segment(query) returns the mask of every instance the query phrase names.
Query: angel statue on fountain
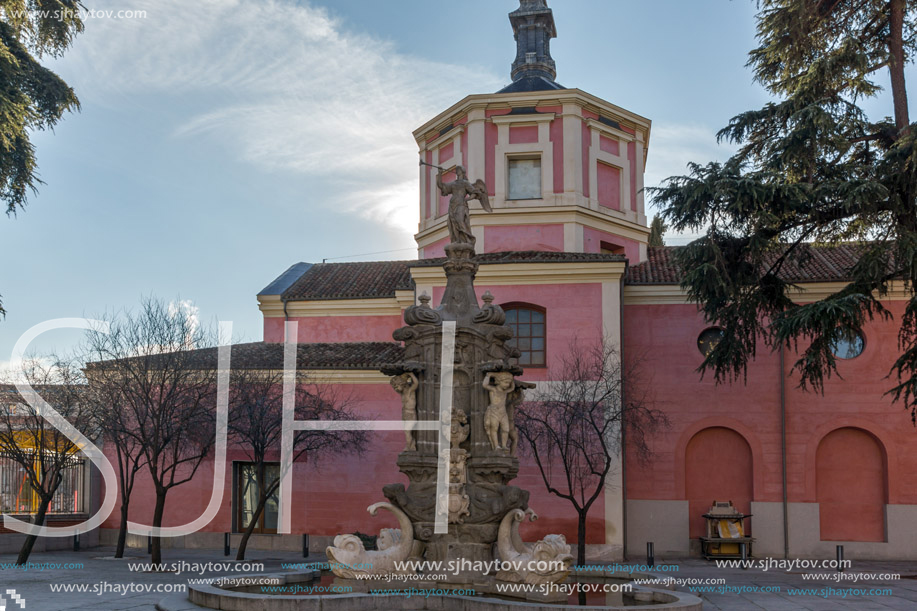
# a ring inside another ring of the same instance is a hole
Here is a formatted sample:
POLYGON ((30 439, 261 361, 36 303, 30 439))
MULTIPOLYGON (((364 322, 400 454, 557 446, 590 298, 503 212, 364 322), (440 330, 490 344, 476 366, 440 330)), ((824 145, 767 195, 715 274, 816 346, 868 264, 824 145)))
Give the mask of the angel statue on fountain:
POLYGON ((437 176, 437 185, 442 195, 450 197, 450 201, 447 221, 451 244, 463 243, 474 246, 476 238, 472 235, 468 202, 470 200, 478 200, 485 211, 492 212, 487 192, 487 188, 483 180, 479 179, 472 183, 467 179, 465 170, 463 166, 455 167, 456 179, 448 183, 443 182, 444 169, 439 166, 437 176))

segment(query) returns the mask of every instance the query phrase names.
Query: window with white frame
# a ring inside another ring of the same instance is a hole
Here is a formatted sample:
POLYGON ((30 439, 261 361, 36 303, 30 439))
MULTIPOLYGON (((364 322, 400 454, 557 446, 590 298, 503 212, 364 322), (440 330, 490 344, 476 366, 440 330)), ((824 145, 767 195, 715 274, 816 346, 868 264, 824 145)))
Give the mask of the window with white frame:
POLYGON ((508 161, 508 181, 507 200, 539 199, 542 197, 542 174, 540 157, 510 157, 508 161))

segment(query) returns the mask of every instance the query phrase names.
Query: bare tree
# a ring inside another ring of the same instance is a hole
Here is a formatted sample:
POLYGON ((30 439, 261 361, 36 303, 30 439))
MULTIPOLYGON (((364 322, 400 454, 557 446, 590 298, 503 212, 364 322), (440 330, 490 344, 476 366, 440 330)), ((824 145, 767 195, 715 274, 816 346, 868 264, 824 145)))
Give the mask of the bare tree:
MULTIPOLYGON (((271 454, 279 454, 282 435, 283 405, 283 371, 235 370, 231 374, 229 432, 231 441, 246 454, 251 463, 252 476, 243 482, 240 474, 239 486, 253 486, 257 503, 246 524, 238 524, 245 529, 237 553, 237 560, 244 560, 247 544, 269 502, 279 488, 283 473, 280 468, 291 468, 292 464, 269 469, 268 460, 271 454)), ((310 383, 306 378, 297 382, 294 400, 294 412, 296 420, 318 420, 339 421, 356 419, 349 406, 350 401, 332 386, 310 383)), ((330 429, 296 431, 293 442, 293 463, 303 457, 315 463, 322 458, 349 453, 362 453, 366 440, 366 432, 330 429)))
POLYGON ((645 385, 639 383, 639 367, 635 364, 623 368, 617 347, 604 338, 588 344, 575 339, 570 344, 569 349, 549 371, 552 382, 540 384, 529 400, 516 409, 515 421, 523 452, 533 457, 548 491, 572 504, 578 516, 577 538, 578 542, 577 565, 585 565, 586 520, 589 510, 605 490, 611 469, 620 462, 624 435, 628 436, 628 444, 642 460, 651 456, 646 437, 666 422, 664 414, 654 407, 645 385))
POLYGON ((146 463, 143 448, 137 436, 133 432, 137 427, 132 417, 135 412, 130 409, 122 409, 126 403, 125 392, 126 385, 121 383, 118 369, 90 367, 92 382, 84 396, 92 405, 98 427, 104 432, 104 441, 114 446, 117 462, 118 485, 120 500, 120 513, 118 537, 116 546, 115 557, 121 559, 124 555, 128 525, 130 500, 136 477, 146 463))
MULTIPOLYGON (((13 385, 5 386, 11 398, 0 409, 0 459, 16 464, 24 478, 27 510, 33 514, 32 524, 42 526, 54 503, 65 503, 71 499, 56 496, 61 485, 67 478, 80 477, 82 460, 77 445, 62 432, 50 424, 43 415, 45 402, 78 430, 92 438, 92 415, 85 402, 81 400, 85 386, 83 374, 74 360, 55 357, 25 360, 22 375, 32 388, 31 396, 13 390, 13 385), (32 494, 38 498, 37 508, 32 506, 32 494)), ((27 562, 38 535, 27 535, 15 563, 22 565, 27 562)), ((66 507, 68 513, 80 512, 80 507, 66 507)), ((24 509, 17 504, 15 512, 24 509)))
MULTIPOLYGON (((128 312, 103 318, 109 325, 108 333, 96 328, 87 334, 87 345, 95 360, 86 367, 91 387, 108 387, 92 393, 97 397, 111 397, 110 410, 124 413, 102 418, 107 427, 104 432, 115 444, 139 453, 138 459, 121 461, 121 482, 134 480, 130 470, 137 468, 136 460, 142 461, 150 475, 156 496, 152 526, 161 528, 168 491, 190 481, 210 452, 215 439, 216 372, 211 366, 201 364, 201 349, 215 346, 215 334, 201 327, 192 310, 152 298, 144 298, 138 312, 128 312)), ((153 537, 151 563, 161 564, 161 538, 153 537)), ((123 500, 131 491, 127 488, 121 492, 123 500)))

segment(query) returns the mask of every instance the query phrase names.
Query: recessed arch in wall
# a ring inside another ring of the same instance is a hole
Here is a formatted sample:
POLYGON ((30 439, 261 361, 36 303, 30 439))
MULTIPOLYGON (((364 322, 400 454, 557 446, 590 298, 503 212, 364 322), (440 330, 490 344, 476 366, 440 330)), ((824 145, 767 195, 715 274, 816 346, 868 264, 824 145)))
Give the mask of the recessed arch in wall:
POLYGON ((816 499, 819 505, 820 540, 825 541, 886 541, 885 507, 888 497, 888 483, 887 457, 883 444, 871 433, 861 428, 851 427, 843 427, 832 430, 819 441, 816 452, 815 476, 816 480, 816 499))

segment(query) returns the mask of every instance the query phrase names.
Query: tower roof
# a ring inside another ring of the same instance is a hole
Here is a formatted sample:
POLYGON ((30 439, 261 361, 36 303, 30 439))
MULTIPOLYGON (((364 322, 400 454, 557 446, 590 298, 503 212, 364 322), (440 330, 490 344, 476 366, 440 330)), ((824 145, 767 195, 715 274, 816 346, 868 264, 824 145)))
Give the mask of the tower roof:
POLYGON ((520 8, 508 14, 512 25, 517 46, 517 53, 511 69, 512 84, 502 89, 498 93, 528 92, 565 88, 555 82, 556 74, 555 63, 550 53, 550 39, 557 36, 552 10, 547 5, 546 0, 520 0, 520 8))

